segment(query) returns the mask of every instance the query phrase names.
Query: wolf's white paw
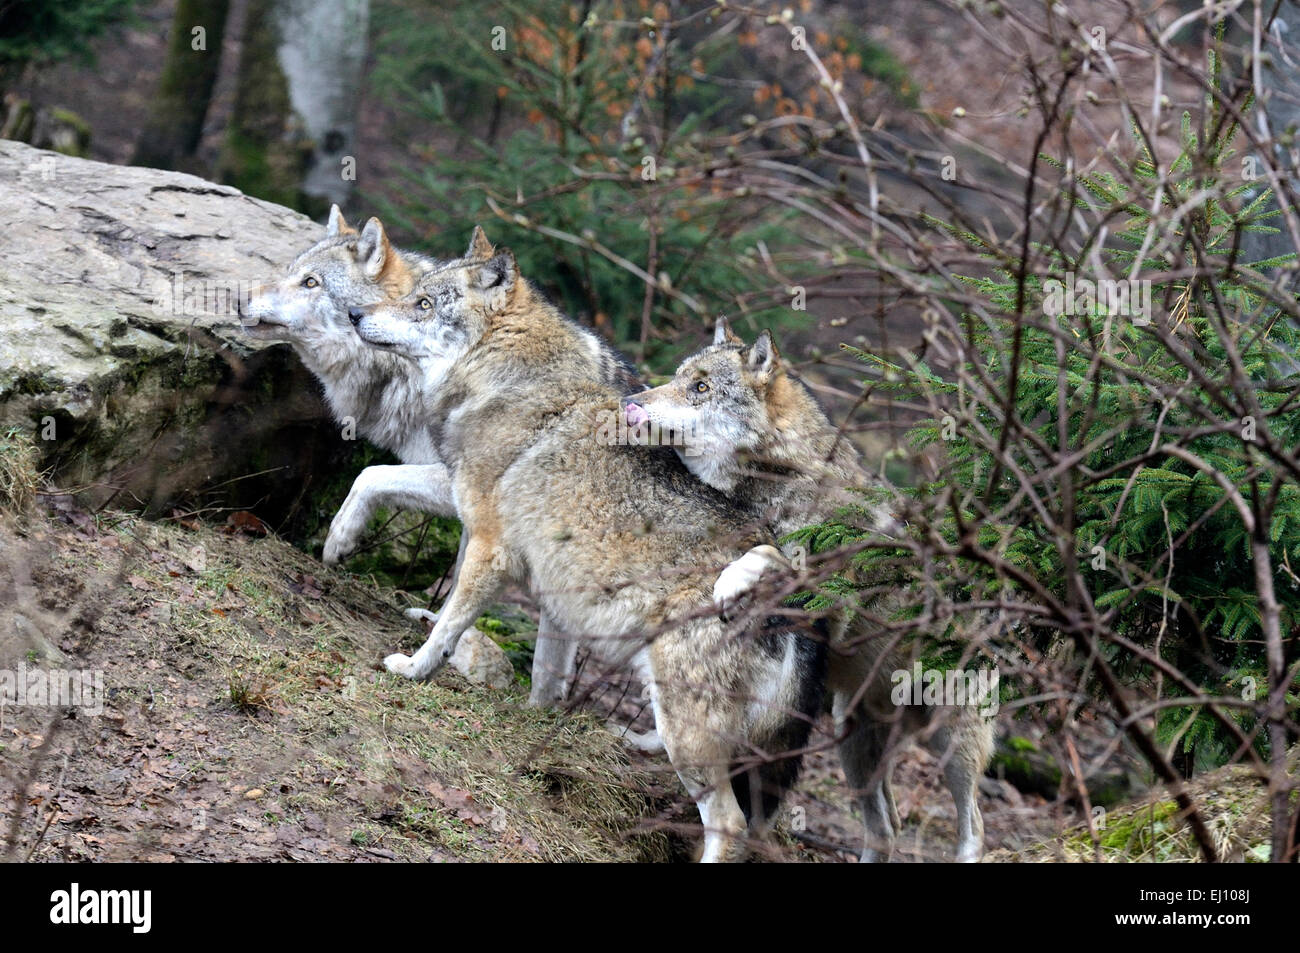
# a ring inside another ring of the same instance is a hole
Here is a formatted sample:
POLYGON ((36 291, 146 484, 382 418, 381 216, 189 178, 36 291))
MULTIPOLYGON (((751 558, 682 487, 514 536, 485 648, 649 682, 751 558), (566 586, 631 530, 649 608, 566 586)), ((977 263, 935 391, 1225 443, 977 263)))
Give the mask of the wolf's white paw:
POLYGON ((340 521, 337 517, 331 525, 329 533, 325 542, 322 559, 325 564, 331 566, 336 565, 350 554, 356 547, 358 540, 357 534, 352 531, 346 522, 340 521))
POLYGON ((955 860, 958 863, 978 863, 982 854, 982 843, 977 840, 960 843, 955 860))
POLYGON ((329 565, 334 565, 354 551, 364 534, 373 508, 370 502, 374 468, 366 468, 356 479, 347 497, 331 522, 324 548, 323 561, 329 565))
POLYGON ((730 621, 743 597, 751 591, 758 577, 740 564, 745 557, 742 560, 728 565, 720 575, 715 583, 713 595, 715 609, 724 621, 730 621))
POLYGON ((630 726, 620 724, 612 718, 606 722, 606 730, 618 737, 628 747, 646 754, 659 754, 666 752, 666 747, 657 731, 638 732, 631 730, 630 726))
POLYGON ((713 594, 715 608, 724 621, 729 620, 740 603, 755 587, 765 573, 778 568, 788 568, 789 564, 781 553, 770 545, 759 545, 725 567, 715 583, 713 594))
POLYGON ((402 653, 395 653, 388 656, 384 659, 384 666, 389 672, 409 678, 415 678, 412 666, 412 658, 402 653))
POLYGON ((412 680, 421 681, 429 680, 443 668, 451 658, 456 644, 454 639, 449 646, 440 649, 427 642, 412 656, 408 657, 399 653, 386 657, 384 664, 388 670, 412 680))

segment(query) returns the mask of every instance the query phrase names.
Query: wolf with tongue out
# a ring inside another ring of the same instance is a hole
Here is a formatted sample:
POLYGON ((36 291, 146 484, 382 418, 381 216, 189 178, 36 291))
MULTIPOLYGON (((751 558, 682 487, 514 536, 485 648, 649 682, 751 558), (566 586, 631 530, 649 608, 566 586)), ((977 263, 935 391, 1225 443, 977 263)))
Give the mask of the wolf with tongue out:
MULTIPOLYGON (((630 397, 624 407, 626 422, 644 436, 669 435, 684 465, 701 480, 773 528, 779 537, 832 517, 837 509, 855 499, 847 490, 872 484, 853 445, 829 419, 808 388, 787 369, 768 330, 748 347, 720 317, 712 344, 683 362, 670 382, 630 397)), ((950 712, 923 705, 894 705, 891 674, 903 667, 882 631, 874 631, 868 615, 845 608, 833 615, 828 681, 841 734, 840 759, 867 826, 862 860, 888 858, 900 824, 890 784, 892 751, 906 738, 920 738, 939 759, 957 810, 957 861, 978 861, 983 849, 983 824, 977 798, 978 783, 992 751, 992 725, 974 705, 950 712)), ((756 587, 764 574, 789 567, 779 553, 761 545, 725 569, 716 582, 714 599, 723 613, 756 587)), ((895 531, 892 515, 878 509, 875 529, 886 537, 895 531)), ((890 607, 875 604, 872 615, 890 607)))

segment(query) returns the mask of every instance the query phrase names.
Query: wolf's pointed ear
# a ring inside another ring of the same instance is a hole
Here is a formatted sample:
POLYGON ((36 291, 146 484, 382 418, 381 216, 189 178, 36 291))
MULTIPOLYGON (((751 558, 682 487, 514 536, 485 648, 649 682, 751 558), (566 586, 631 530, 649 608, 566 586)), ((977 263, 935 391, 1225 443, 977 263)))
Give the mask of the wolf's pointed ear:
POLYGON ((512 252, 506 249, 496 254, 480 266, 476 276, 479 287, 486 291, 494 291, 499 294, 506 295, 510 294, 517 283, 518 271, 516 260, 512 252))
POLYGON ((381 222, 375 216, 368 220, 357 243, 357 256, 367 277, 374 280, 382 273, 393 251, 381 222))
POLYGON ((334 203, 331 208, 327 226, 327 237, 334 238, 349 234, 355 234, 355 230, 351 229, 348 225, 338 205, 334 203))
POLYGON ((470 259, 484 259, 493 257, 495 253, 495 247, 488 239, 482 227, 475 225, 466 257, 470 259))
POLYGON ((746 362, 748 368, 751 372, 767 377, 780 368, 780 356, 770 330, 764 329, 748 352, 746 362))
POLYGON ((729 323, 725 315, 718 315, 713 341, 714 346, 725 344, 743 345, 743 340, 731 330, 729 323))

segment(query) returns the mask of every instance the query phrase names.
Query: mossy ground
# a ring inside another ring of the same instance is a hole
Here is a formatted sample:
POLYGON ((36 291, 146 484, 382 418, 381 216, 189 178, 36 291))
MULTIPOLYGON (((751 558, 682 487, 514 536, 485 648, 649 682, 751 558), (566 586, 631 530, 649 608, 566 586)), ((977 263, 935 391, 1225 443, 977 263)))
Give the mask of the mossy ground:
MULTIPOLYGON (((1174 801, 1165 797, 1112 808, 1096 817, 1096 838, 1084 824, 1066 828, 1058 837, 1015 850, 992 851, 987 860, 995 862, 1198 862, 1203 859, 1200 847, 1174 801)), ((1211 833, 1218 857, 1227 862, 1257 862, 1269 860, 1270 824, 1266 788, 1256 771, 1246 766, 1230 766, 1188 781, 1188 789, 1211 833)), ((1293 754, 1291 772, 1295 772, 1298 749, 1293 754)))

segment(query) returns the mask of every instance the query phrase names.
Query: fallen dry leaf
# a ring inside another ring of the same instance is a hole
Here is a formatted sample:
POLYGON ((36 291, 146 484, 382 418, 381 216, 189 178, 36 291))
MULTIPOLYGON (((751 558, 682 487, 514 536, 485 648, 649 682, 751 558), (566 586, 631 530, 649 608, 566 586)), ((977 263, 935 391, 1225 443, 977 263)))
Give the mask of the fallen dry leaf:
POLYGON ((323 590, 320 586, 319 582, 314 576, 298 573, 288 587, 291 591, 312 599, 320 599, 323 595, 323 590))
POLYGON ((225 532, 230 533, 242 533, 253 535, 265 536, 269 534, 269 528, 259 517, 248 511, 237 511, 229 515, 226 521, 225 532))

